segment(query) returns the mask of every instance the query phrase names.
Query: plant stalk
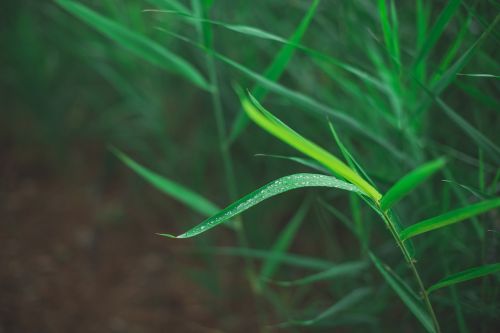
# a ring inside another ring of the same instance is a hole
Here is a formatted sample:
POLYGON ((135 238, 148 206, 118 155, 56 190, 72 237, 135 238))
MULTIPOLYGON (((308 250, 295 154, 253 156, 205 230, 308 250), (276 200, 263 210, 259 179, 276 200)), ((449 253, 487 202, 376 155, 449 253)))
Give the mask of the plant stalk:
POLYGON ((419 273, 416 267, 415 262, 411 257, 406 247, 403 243, 394 227, 394 225, 389 215, 384 211, 383 217, 394 239, 396 240, 397 244, 401 250, 405 259, 409 266, 417 282, 418 286, 420 290, 420 294, 423 299, 428 311, 431 316, 436 333, 440 333, 441 331, 435 312, 429 298, 429 296, 425 288, 419 273))

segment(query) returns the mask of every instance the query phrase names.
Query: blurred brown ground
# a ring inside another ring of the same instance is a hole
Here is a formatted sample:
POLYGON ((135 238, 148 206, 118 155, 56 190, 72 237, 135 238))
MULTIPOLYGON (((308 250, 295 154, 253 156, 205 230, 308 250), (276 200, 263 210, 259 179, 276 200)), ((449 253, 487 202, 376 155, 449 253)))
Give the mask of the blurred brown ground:
MULTIPOLYGON (((100 179, 102 164, 95 155, 84 153, 78 157, 73 157, 61 173, 53 162, 45 163, 43 151, 16 149, 4 141, 0 150, 0 245, 0 332, 198 332, 219 332, 213 297, 207 297, 207 292, 178 269, 198 263, 181 251, 189 245, 156 236, 155 232, 166 231, 168 224, 163 213, 151 212, 151 207, 135 201, 123 176, 116 177, 112 183, 104 183, 100 179)), ((238 299, 228 303, 238 315, 245 311, 245 303, 238 299)))

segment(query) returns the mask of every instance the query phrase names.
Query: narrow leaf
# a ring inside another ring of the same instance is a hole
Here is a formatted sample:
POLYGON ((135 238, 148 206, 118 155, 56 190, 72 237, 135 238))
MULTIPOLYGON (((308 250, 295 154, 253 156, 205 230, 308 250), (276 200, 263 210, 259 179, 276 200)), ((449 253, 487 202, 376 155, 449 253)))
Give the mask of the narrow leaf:
POLYGON ((236 256, 250 258, 268 260, 269 258, 278 260, 280 263, 292 266, 314 270, 325 270, 331 268, 335 263, 317 258, 288 253, 275 253, 271 251, 247 248, 239 247, 219 247, 203 251, 217 255, 236 256))
POLYGON ((219 208, 214 204, 205 198, 180 184, 166 178, 150 170, 139 164, 118 149, 111 147, 110 150, 125 164, 149 183, 165 194, 176 199, 196 211, 205 216, 210 216, 219 211, 219 208))
POLYGON ((379 260, 374 254, 370 252, 369 254, 370 258, 374 264, 377 269, 389 285, 396 293, 407 307, 411 311, 424 327, 427 331, 432 333, 436 331, 435 330, 430 317, 428 313, 423 309, 422 304, 416 297, 415 295, 408 286, 404 285, 402 280, 396 277, 394 272, 388 267, 379 260))
POLYGON ((265 130, 291 146, 322 164, 334 173, 339 175, 354 184, 358 187, 374 200, 377 201, 382 197, 379 192, 345 164, 336 157, 312 142, 306 139, 286 125, 266 110, 249 94, 250 99, 240 95, 241 102, 244 110, 253 121, 265 130))
POLYGON ((101 33, 136 55, 153 64, 165 70, 179 74, 183 76, 199 87, 205 90, 211 90, 211 87, 195 67, 185 60, 173 53, 156 42, 123 26, 116 22, 97 13, 84 5, 68 0, 57 0, 58 4, 101 33))
POLYGON ((330 268, 321 272, 298 279, 290 281, 285 281, 267 280, 270 282, 277 285, 285 287, 305 285, 321 281, 328 280, 341 276, 350 276, 358 274, 361 271, 366 268, 367 264, 365 263, 367 262, 358 261, 354 262, 349 262, 345 263, 337 264, 330 268))
POLYGON ((482 277, 491 274, 493 274, 500 271, 500 262, 495 264, 485 265, 478 267, 471 268, 458 273, 453 274, 441 280, 427 289, 429 293, 441 288, 445 287, 466 281, 482 277))
POLYGON ((267 157, 280 159, 289 160, 294 162, 305 166, 315 170, 321 172, 329 174, 329 171, 326 169, 320 164, 313 160, 309 159, 301 158, 302 157, 289 156, 270 154, 256 154, 253 156, 260 157, 267 157))
MULTIPOLYGON (((276 55, 271 64, 267 68, 264 73, 263 76, 271 81, 278 81, 288 65, 295 52, 296 46, 301 40, 307 30, 319 4, 319 0, 314 0, 300 23, 289 39, 276 55)), ((235 140, 247 125, 249 122, 245 112, 240 112, 235 121, 230 137, 230 142, 235 140)), ((252 89, 252 92, 257 100, 262 100, 267 94, 269 90, 264 86, 256 84, 252 89)))
POLYGON ((381 209, 385 211, 391 207, 419 185, 445 165, 445 160, 441 158, 425 164, 412 171, 403 177, 395 184, 390 188, 382 198, 380 202, 381 209))
MULTIPOLYGON (((286 252, 290 246, 302 223, 310 207, 311 202, 308 197, 304 202, 299 208, 287 225, 282 231, 279 235, 273 246, 271 250, 272 253, 279 254, 286 252)), ((260 278, 271 278, 276 271, 279 267, 280 261, 274 257, 269 257, 264 263, 260 272, 260 278)))
POLYGON ((190 238, 207 231, 265 200, 276 195, 295 189, 306 187, 328 187, 341 189, 356 192, 360 190, 355 186, 340 180, 334 177, 325 175, 302 173, 283 177, 271 182, 233 203, 221 211, 184 233, 176 237, 169 234, 160 234, 160 235, 173 238, 190 238))
POLYGON ((435 217, 422 221, 406 228, 400 234, 401 239, 405 240, 423 233, 447 226, 470 218, 500 206, 500 198, 494 198, 496 199, 487 200, 465 207, 457 209, 435 217))

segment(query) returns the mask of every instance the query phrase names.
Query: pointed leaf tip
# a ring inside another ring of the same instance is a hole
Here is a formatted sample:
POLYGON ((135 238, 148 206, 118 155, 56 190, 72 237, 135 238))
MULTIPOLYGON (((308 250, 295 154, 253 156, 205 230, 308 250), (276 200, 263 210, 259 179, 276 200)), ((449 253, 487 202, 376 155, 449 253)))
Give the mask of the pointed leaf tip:
POLYGON ((156 235, 164 237, 176 239, 179 238, 183 238, 181 237, 170 234, 164 233, 156 233, 156 235))

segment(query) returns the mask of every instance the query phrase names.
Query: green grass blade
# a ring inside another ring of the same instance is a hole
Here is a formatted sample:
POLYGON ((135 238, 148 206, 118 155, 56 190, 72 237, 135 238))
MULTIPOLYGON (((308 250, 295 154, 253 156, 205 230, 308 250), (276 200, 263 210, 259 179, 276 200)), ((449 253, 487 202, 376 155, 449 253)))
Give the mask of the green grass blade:
POLYGON ((174 10, 184 15, 192 15, 191 10, 187 7, 178 1, 172 0, 147 0, 147 2, 163 10, 174 10))
POLYGON ((205 198, 189 189, 154 172, 137 163, 128 156, 116 148, 111 147, 110 149, 113 153, 116 156, 125 164, 149 183, 160 191, 177 200, 194 210, 205 216, 210 216, 216 213, 220 210, 217 206, 205 198))
POLYGON ((306 139, 280 121, 266 110, 249 94, 250 100, 244 96, 240 96, 242 105, 245 111, 252 120, 266 131, 308 156, 319 162, 334 173, 339 175, 345 179, 358 187, 371 198, 376 202, 381 198, 381 194, 354 171, 336 157, 317 145, 306 139))
POLYGON ((395 63, 398 68, 400 65, 400 52, 399 48, 398 25, 397 15, 396 11, 394 1, 392 0, 390 4, 390 14, 385 0, 378 0, 378 7, 384 40, 391 57, 395 63))
POLYGON ((312 257, 288 253, 275 253, 271 251, 247 248, 239 247, 219 247, 203 251, 217 255, 233 256, 257 259, 267 260, 270 258, 278 260, 281 264, 285 264, 291 266, 313 270, 325 270, 330 268, 336 264, 333 262, 312 257))
POLYGON ((184 233, 176 237, 169 234, 160 234, 160 235, 173 238, 188 238, 196 236, 209 230, 267 199, 276 195, 295 189, 307 187, 325 187, 336 188, 359 193, 359 189, 355 186, 340 180, 334 177, 324 175, 303 173, 283 177, 271 182, 233 203, 221 211, 207 219, 198 225, 184 233))
POLYGON ((357 161, 354 157, 353 155, 347 148, 340 139, 330 119, 328 119, 328 124, 333 137, 339 148, 344 158, 348 163, 351 168, 352 169, 357 171, 366 179, 373 185, 375 185, 374 183, 365 171, 357 161))
POLYGON ((403 161, 407 161, 408 157, 396 149, 390 142, 375 134, 360 121, 348 115, 348 112, 344 112, 333 109, 305 95, 287 88, 279 83, 271 81, 259 74, 252 71, 238 63, 220 54, 215 54, 216 57, 227 64, 237 69, 247 76, 265 86, 270 90, 288 99, 292 102, 303 107, 308 111, 322 116, 327 115, 332 117, 335 121, 340 122, 344 125, 354 130, 358 133, 372 140, 382 146, 396 158, 403 161))
POLYGON ((253 156, 260 157, 267 157, 280 159, 289 160, 294 162, 324 173, 329 174, 330 172, 320 164, 313 160, 309 159, 301 158, 302 157, 289 156, 270 154, 256 154, 253 156))
POLYGON ((210 91, 211 87, 205 79, 195 67, 188 62, 152 40, 127 28, 116 22, 97 13, 84 5, 68 0, 56 0, 59 5, 101 33, 117 43, 132 53, 157 66, 165 70, 181 75, 202 89, 210 91))
POLYGON ((450 119, 454 122, 472 139, 482 148, 487 151, 491 153, 489 157, 493 159, 497 162, 500 162, 500 147, 482 133, 456 112, 449 106, 440 98, 437 98, 436 100, 438 104, 448 117, 450 119))
POLYGON ((268 280, 268 282, 277 285, 284 287, 299 286, 306 285, 321 281, 328 280, 341 276, 350 276, 358 274, 360 271, 364 270, 367 266, 366 262, 360 261, 356 261, 354 262, 350 262, 338 264, 328 269, 321 272, 298 279, 290 281, 286 281, 268 280))
POLYGON ((468 269, 458 273, 456 273, 442 279, 435 284, 428 288, 428 293, 432 292, 438 289, 474 279, 499 272, 500 272, 500 263, 485 265, 468 269))
POLYGON ((332 317, 339 313, 347 310, 358 303, 372 293, 372 290, 369 288, 360 288, 353 291, 325 310, 313 318, 306 320, 292 320, 278 325, 278 327, 303 326, 310 326, 314 325, 319 322, 332 317))
POLYGON ((462 0, 450 0, 446 6, 439 15, 435 23, 427 35, 427 38, 418 52, 414 62, 414 68, 419 65, 419 63, 425 60, 438 41, 441 35, 459 7, 462 0))
POLYGON ((401 239, 403 240, 437 229, 465 220, 488 211, 495 208, 500 207, 500 198, 494 198, 496 199, 487 200, 465 207, 457 209, 435 217, 422 221, 406 228, 400 234, 401 239))
POLYGON ((370 252, 369 255, 375 266, 392 289, 393 289, 403 302, 419 321, 428 332, 434 333, 435 331, 432 321, 428 313, 423 309, 422 304, 411 290, 405 285, 401 279, 396 277, 395 273, 378 259, 374 254, 370 252))
MULTIPOLYGON (((280 50, 263 74, 264 77, 272 81, 278 81, 294 54, 296 48, 296 44, 300 43, 301 40, 307 30, 319 4, 319 0, 314 0, 304 17, 288 41, 283 41, 286 43, 280 50)), ((242 132, 249 122, 249 120, 245 112, 240 112, 233 125, 229 138, 229 142, 234 141, 242 132)), ((257 100, 262 100, 268 92, 268 88, 262 85, 255 85, 251 91, 257 100)))
POLYGON ((427 163, 421 166, 404 176, 385 193, 380 202, 381 210, 385 211, 391 207, 414 189, 432 175, 444 166, 446 162, 444 158, 441 158, 427 163))
MULTIPOLYGON (((285 228, 281 232, 271 249, 271 252, 275 254, 279 254, 287 252, 305 217, 310 207, 311 203, 310 199, 306 199, 302 205, 299 208, 285 228)), ((264 262, 262 268, 260 272, 260 278, 271 278, 278 269, 280 264, 280 260, 277 260, 275 256, 271 256, 264 262)))

